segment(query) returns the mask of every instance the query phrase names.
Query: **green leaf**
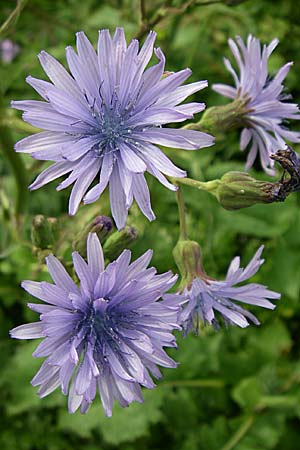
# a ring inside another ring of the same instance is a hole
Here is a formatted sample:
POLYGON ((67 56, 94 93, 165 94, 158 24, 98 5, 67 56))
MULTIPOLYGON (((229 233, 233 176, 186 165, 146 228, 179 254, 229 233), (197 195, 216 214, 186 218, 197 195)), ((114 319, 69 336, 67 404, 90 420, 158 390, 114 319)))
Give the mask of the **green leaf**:
POLYGON ((154 391, 144 391, 143 394, 145 401, 143 404, 133 403, 128 408, 124 409, 115 403, 112 418, 107 418, 104 414, 97 398, 86 415, 82 415, 78 412, 71 416, 67 411, 60 411, 58 426, 60 430, 68 430, 73 432, 82 437, 87 438, 91 436, 94 430, 100 431, 105 441, 110 444, 117 445, 124 442, 131 441, 149 434, 149 429, 150 425, 160 422, 162 419, 161 407, 163 403, 165 394, 165 390, 156 388, 154 391))
POLYGON ((6 390, 9 400, 6 405, 7 414, 11 416, 27 412, 39 407, 46 406, 55 406, 65 403, 65 398, 58 390, 50 396, 42 400, 37 396, 36 389, 29 383, 41 365, 41 360, 37 359, 32 356, 32 353, 37 346, 37 342, 32 342, 30 343, 20 343, 17 351, 11 359, 9 364, 1 374, 0 381, 2 388, 6 390))
POLYGON ((233 399, 238 403, 240 407, 247 410, 251 410, 255 408, 258 404, 263 394, 263 390, 257 378, 251 377, 242 380, 237 386, 233 389, 232 394, 233 399))

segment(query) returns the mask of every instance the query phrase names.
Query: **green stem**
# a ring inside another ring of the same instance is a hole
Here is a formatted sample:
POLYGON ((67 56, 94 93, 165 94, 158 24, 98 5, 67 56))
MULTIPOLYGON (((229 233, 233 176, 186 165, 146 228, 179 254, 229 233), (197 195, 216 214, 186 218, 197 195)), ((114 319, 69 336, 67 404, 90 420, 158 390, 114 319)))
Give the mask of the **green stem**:
MULTIPOLYGON (((0 148, 2 151, 6 160, 7 160, 10 165, 15 179, 17 190, 17 195, 15 207, 15 213, 18 219, 20 214, 25 211, 26 207, 26 202, 28 190, 27 187, 27 182, 26 171, 25 166, 20 156, 14 150, 14 141, 11 134, 9 129, 5 127, 0 123, 0 148)), ((0 100, 0 116, 1 114, 1 98, 0 100)))
POLYGON ((188 0, 184 2, 179 6, 170 6, 171 1, 165 0, 163 4, 158 8, 153 16, 148 18, 145 9, 145 0, 140 0, 141 19, 141 23, 140 28, 135 36, 136 39, 142 39, 145 35, 165 18, 169 19, 170 17, 175 16, 182 15, 187 12, 193 7, 200 6, 205 6, 212 5, 218 3, 222 3, 224 0, 210 0, 202 2, 198 2, 197 0, 188 0))
POLYGON ((189 186, 200 190, 205 190, 203 191, 209 192, 214 195, 216 195, 215 193, 218 186, 221 182, 219 179, 203 182, 196 180, 188 178, 172 178, 173 182, 178 185, 179 184, 181 184, 189 186))
POLYGON ((275 395, 271 396, 263 396, 260 401, 258 405, 256 407, 256 411, 260 411, 265 409, 266 408, 295 408, 298 404, 298 398, 294 397, 290 395, 275 395))
POLYGON ((221 450, 232 450, 240 441, 247 433, 253 424, 255 419, 255 415, 251 415, 244 421, 240 427, 234 434, 228 442, 223 446, 221 450))
POLYGON ((178 189, 176 192, 176 196, 177 200, 179 217, 180 231, 180 240, 187 240, 186 225, 185 210, 185 206, 181 187, 179 186, 178 185, 178 189))
POLYGON ((2 39, 5 35, 7 35, 11 28, 15 25, 19 18, 21 12, 25 6, 28 0, 18 0, 15 8, 11 13, 4 23, 1 25, 0 30, 0 35, 2 39))

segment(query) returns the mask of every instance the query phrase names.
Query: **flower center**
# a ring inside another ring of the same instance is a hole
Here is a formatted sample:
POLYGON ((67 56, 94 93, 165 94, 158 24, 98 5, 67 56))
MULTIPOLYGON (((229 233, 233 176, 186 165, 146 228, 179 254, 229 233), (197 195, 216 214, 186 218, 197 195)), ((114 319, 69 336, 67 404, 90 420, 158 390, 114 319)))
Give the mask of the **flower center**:
POLYGON ((90 328, 89 332, 91 338, 96 341, 100 341, 100 343, 103 339, 107 339, 110 335, 114 334, 114 330, 115 324, 113 319, 111 318, 109 313, 107 312, 108 302, 106 299, 100 298, 93 302, 91 307, 89 316, 90 328))
POLYGON ((92 149, 97 157, 103 157, 105 153, 119 151, 119 147, 122 142, 129 142, 132 131, 132 127, 126 125, 126 118, 130 117, 130 111, 126 110, 123 112, 121 106, 116 94, 113 94, 110 103, 106 104, 101 95, 101 106, 97 111, 95 108, 95 101, 92 106, 89 104, 93 117, 97 120, 98 124, 96 131, 100 141, 94 145, 92 149))
POLYGON ((124 141, 127 142, 129 137, 132 132, 131 128, 126 126, 120 115, 113 111, 108 111, 101 114, 102 121, 100 126, 101 134, 100 141, 98 147, 95 151, 97 155, 101 155, 103 152, 103 150, 111 151, 115 151, 119 149, 120 142, 124 141))

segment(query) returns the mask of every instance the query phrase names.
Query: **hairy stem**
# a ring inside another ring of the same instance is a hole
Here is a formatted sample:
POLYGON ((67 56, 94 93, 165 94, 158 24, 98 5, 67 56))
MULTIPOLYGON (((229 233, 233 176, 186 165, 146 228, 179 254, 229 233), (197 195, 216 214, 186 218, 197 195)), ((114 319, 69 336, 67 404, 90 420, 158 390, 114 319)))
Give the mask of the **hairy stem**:
POLYGON ((187 240, 186 225, 185 210, 185 206, 181 187, 179 186, 178 185, 178 189, 176 192, 176 196, 178 207, 179 218, 180 232, 180 239, 182 240, 187 240))

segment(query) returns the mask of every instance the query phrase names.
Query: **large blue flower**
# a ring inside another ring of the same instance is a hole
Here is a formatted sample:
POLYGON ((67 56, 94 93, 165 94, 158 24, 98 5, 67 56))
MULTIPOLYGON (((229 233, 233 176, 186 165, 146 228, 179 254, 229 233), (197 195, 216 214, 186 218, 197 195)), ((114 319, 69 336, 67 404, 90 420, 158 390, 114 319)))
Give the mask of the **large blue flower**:
POLYGON ((235 41, 230 38, 228 42, 238 68, 238 74, 234 69, 228 59, 224 58, 225 65, 231 74, 234 80, 235 87, 223 84, 215 84, 211 87, 217 92, 232 99, 240 99, 246 102, 245 113, 243 118, 244 126, 240 140, 240 148, 243 152, 250 144, 250 148, 246 164, 246 171, 252 166, 258 154, 265 173, 274 175, 274 160, 270 158, 271 154, 286 147, 286 141, 295 142, 300 142, 300 132, 291 131, 284 125, 288 119, 300 120, 298 104, 287 102, 289 96, 283 93, 284 88, 283 81, 287 75, 293 63, 289 62, 280 68, 274 78, 270 79, 268 72, 268 59, 279 42, 276 38, 267 46, 262 46, 258 39, 249 34, 246 45, 238 35, 235 41))
POLYGON ((184 129, 162 128, 165 123, 184 121, 205 108, 204 103, 179 104, 192 94, 207 86, 207 81, 202 81, 180 86, 191 75, 191 69, 186 69, 164 76, 165 58, 160 48, 154 50, 159 62, 145 70, 152 56, 156 34, 151 32, 139 52, 138 40, 133 40, 127 48, 123 29, 118 28, 112 39, 108 30, 100 30, 97 53, 83 32, 77 33, 77 55, 72 47, 67 47, 66 54, 71 76, 60 63, 44 51, 39 56, 41 64, 52 83, 28 76, 27 81, 46 101, 12 101, 13 108, 24 110, 23 119, 31 124, 47 131, 27 137, 16 144, 16 151, 29 153, 36 159, 54 161, 52 165, 42 172, 29 188, 36 189, 67 173, 72 172, 56 189, 61 190, 74 183, 69 202, 69 214, 75 214, 83 197, 86 204, 96 201, 109 183, 111 212, 119 229, 125 225, 128 210, 134 198, 144 214, 151 220, 155 218, 150 202, 150 196, 144 174, 147 170, 169 189, 177 190, 164 176, 182 177, 187 174, 175 166, 155 144, 192 150, 213 145, 213 137, 202 132, 184 129), (98 182, 87 193, 89 186, 100 173, 98 182))
POLYGON ((47 304, 28 304, 30 308, 40 314, 40 321, 19 326, 11 331, 11 336, 18 339, 44 338, 34 353, 34 357, 47 357, 32 382, 33 386, 40 385, 38 393, 42 398, 60 386, 65 395, 69 394, 69 411, 73 414, 81 405, 81 412, 85 413, 93 401, 98 388, 105 414, 111 416, 114 398, 124 407, 134 401, 143 402, 140 385, 150 389, 155 387, 149 372, 157 378, 162 376, 156 364, 166 367, 176 367, 176 363, 165 353, 163 347, 176 347, 176 342, 171 330, 178 329, 179 297, 158 301, 167 290, 174 285, 177 278, 170 272, 158 275, 153 267, 147 269, 153 252, 149 251, 130 265, 131 252, 126 250, 113 262, 104 269, 102 248, 96 234, 89 234, 87 245, 87 263, 77 252, 73 253, 74 267, 80 281, 80 288, 76 285, 59 261, 51 254, 47 259, 48 269, 55 283, 24 281, 21 286, 28 292, 47 304))

